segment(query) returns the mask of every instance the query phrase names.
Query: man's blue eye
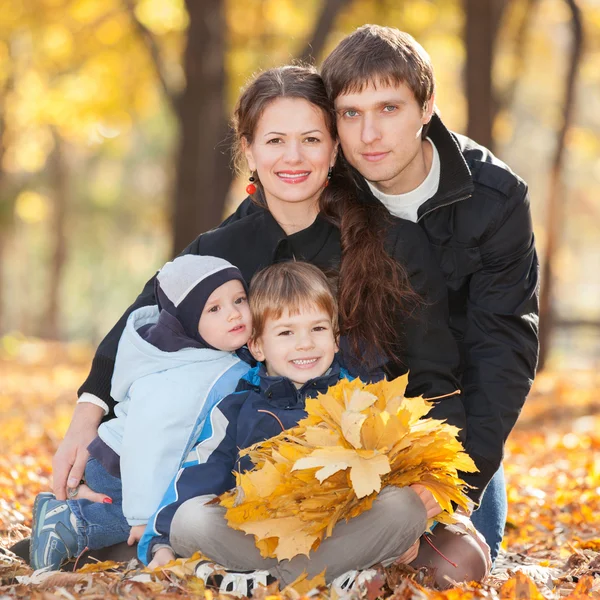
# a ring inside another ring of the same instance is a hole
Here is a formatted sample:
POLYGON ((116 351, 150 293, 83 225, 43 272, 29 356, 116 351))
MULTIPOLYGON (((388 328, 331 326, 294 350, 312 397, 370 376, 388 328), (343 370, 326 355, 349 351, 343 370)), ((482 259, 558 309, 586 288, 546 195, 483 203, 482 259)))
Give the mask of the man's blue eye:
POLYGON ((384 112, 391 112, 395 111, 397 107, 393 105, 388 105, 384 107, 384 112))
POLYGON ((355 117, 358 113, 358 111, 354 110, 346 110, 345 112, 344 110, 343 116, 350 117, 355 117))

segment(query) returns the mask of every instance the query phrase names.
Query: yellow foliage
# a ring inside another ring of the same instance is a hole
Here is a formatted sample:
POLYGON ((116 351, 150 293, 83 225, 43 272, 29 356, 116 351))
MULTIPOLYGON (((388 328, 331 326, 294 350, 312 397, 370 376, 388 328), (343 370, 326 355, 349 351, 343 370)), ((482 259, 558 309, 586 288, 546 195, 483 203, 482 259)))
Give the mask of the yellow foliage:
POLYGON ((221 496, 221 504, 227 508, 226 516, 230 526, 255 536, 256 544, 264 557, 275 557, 282 561, 315 550, 323 538, 331 534, 336 523, 356 516, 369 509, 381 488, 390 485, 403 487, 419 482, 430 490, 445 512, 435 518, 444 523, 452 523, 453 503, 466 508, 465 484, 458 476, 458 470, 474 472, 476 467, 456 437, 457 429, 441 421, 425 418, 432 405, 422 398, 405 398, 406 377, 392 381, 366 385, 359 380, 343 380, 316 398, 306 400, 307 417, 295 427, 240 452, 253 460, 256 469, 237 476, 235 489, 221 496))

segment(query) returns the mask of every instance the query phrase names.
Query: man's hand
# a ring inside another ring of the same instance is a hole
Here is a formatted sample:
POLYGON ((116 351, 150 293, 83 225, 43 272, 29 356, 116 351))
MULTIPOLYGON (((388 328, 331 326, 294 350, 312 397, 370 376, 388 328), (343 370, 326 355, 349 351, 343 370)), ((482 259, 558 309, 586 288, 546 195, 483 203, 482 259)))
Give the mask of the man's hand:
POLYGON ((433 518, 442 511, 442 509, 433 496, 433 494, 424 486, 420 484, 414 484, 410 486, 417 494, 423 503, 427 512, 427 519, 433 518))
POLYGON ((97 434, 98 426, 104 414, 103 409, 91 403, 78 403, 76 407, 68 430, 53 459, 53 490, 57 499, 65 500, 67 496, 67 487, 76 488, 83 477, 86 464, 89 455, 87 447, 97 434))
POLYGON ((138 542, 141 538, 145 530, 146 526, 145 524, 133 526, 132 525, 129 537, 127 541, 127 545, 131 546, 138 542))
POLYGON ((412 562, 417 556, 419 551, 420 543, 420 538, 418 538, 414 544, 403 554, 394 561, 394 564, 408 564, 412 562))
POLYGON ((163 566, 169 562, 175 559, 175 555, 171 549, 166 547, 158 549, 154 556, 153 560, 148 564, 148 569, 154 569, 163 566))

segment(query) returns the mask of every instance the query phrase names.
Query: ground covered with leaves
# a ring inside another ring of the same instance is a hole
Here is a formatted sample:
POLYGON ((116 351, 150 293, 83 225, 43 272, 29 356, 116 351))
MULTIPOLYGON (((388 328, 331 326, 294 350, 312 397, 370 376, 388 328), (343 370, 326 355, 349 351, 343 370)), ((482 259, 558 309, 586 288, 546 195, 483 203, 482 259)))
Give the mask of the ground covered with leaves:
MULTIPOLYGON (((590 371, 574 372, 540 373, 518 424, 509 441, 505 461, 509 501, 509 513, 504 549, 490 578, 482 585, 458 586, 441 594, 426 587, 428 574, 398 567, 382 570, 380 576, 357 595, 370 600, 380 597, 393 600, 439 598, 455 599, 486 598, 522 599, 563 598, 576 599, 600 596, 600 386, 600 374, 590 371)), ((127 598, 202 596, 212 600, 213 596, 193 574, 194 560, 179 561, 173 566, 148 575, 136 563, 87 565, 74 573, 56 573, 39 577, 6 549, 29 534, 31 509, 36 493, 50 489, 51 458, 68 425, 77 388, 86 375, 91 360, 88 347, 43 343, 6 336, 0 342, 0 598, 68 599, 127 598)), ((254 594, 262 600, 297 600, 311 589, 314 597, 332 598, 336 595, 317 583, 304 581, 284 590, 264 588, 254 594)))

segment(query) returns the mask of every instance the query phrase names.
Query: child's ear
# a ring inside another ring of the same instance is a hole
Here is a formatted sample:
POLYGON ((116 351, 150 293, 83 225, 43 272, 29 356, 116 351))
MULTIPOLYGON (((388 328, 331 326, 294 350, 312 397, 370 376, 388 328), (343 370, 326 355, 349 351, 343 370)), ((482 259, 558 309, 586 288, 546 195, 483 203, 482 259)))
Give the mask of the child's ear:
POLYGON ((265 358, 260 341, 260 338, 250 338, 247 344, 248 348, 255 359, 259 362, 263 362, 265 358))

